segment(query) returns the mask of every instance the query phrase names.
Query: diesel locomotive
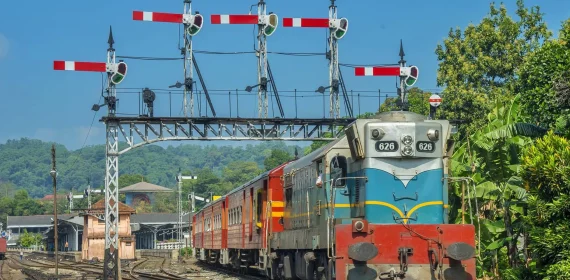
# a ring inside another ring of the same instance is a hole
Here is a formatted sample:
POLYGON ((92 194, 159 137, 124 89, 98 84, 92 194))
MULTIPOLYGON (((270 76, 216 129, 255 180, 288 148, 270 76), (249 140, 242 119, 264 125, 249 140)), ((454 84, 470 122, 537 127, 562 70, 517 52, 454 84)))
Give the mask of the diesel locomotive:
POLYGON ((209 204, 195 214, 192 221, 194 253, 199 260, 232 267, 243 272, 257 270, 271 279, 412 279, 416 280, 449 279, 476 280, 475 249, 475 229, 473 225, 449 224, 447 182, 450 156, 452 152, 451 125, 447 120, 426 120, 424 116, 406 111, 394 111, 379 114, 372 119, 358 119, 346 128, 344 136, 305 156, 282 165, 261 175, 209 204))

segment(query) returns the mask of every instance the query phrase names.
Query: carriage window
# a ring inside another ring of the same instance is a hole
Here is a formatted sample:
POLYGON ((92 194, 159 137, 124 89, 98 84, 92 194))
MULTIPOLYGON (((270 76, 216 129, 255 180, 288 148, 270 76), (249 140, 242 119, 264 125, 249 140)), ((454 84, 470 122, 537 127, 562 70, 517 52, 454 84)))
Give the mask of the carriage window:
MULTIPOLYGON (((346 157, 342 156, 335 156, 331 161, 331 165, 330 163, 331 169, 331 179, 333 179, 342 178, 347 176, 347 162, 346 157)), ((336 184, 337 187, 341 187, 346 185, 346 179, 341 179, 339 180, 335 180, 336 184)))

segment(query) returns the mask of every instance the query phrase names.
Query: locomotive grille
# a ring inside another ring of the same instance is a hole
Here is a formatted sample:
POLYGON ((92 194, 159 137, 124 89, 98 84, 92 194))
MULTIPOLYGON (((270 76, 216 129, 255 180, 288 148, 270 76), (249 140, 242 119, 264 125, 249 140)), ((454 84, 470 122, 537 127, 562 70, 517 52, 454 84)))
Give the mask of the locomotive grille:
POLYGON ((354 194, 354 203, 356 207, 359 204, 360 200, 360 179, 355 179, 354 194))

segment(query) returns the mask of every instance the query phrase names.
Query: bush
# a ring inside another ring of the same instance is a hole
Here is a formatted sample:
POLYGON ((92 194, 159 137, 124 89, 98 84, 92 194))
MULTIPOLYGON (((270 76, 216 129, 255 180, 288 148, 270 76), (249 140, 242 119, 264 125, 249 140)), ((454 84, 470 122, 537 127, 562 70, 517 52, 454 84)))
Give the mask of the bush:
POLYGON ((190 247, 183 247, 185 248, 181 248, 179 251, 180 256, 189 257, 192 255, 192 248, 190 247))

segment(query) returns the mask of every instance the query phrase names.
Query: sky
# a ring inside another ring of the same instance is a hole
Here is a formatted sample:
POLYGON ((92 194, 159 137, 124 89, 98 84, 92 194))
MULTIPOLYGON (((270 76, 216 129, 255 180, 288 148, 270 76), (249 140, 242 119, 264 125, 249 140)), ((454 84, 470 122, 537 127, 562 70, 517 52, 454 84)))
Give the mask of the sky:
MULTIPOLYGON (((98 121, 107 110, 91 111, 92 104, 100 103, 102 74, 91 72, 53 71, 53 60, 105 62, 109 27, 112 26, 117 56, 179 57, 179 24, 133 21, 133 10, 178 13, 183 11, 183 0, 163 0, 83 1, 61 0, 51 1, 4 1, 0 6, 0 143, 24 137, 58 142, 73 150, 80 148, 84 145, 103 144, 105 140, 105 125, 98 121)), ((419 66, 419 78, 415 86, 435 92, 441 92, 436 83, 437 60, 435 49, 438 43, 442 43, 451 28, 464 28, 471 23, 477 24, 488 13, 490 1, 459 1, 451 0, 429 1, 410 0, 404 5, 397 1, 361 0, 355 1, 337 0, 338 16, 349 19, 349 31, 339 42, 339 59, 341 63, 360 65, 398 63, 399 40, 403 41, 407 64, 419 66)), ((257 113, 257 95, 247 95, 242 89, 257 82, 257 60, 254 54, 230 55, 213 55, 196 53, 196 58, 218 115, 223 116, 236 115, 237 107, 235 90, 240 89, 239 111, 240 117, 254 117, 257 113)), ((328 86, 328 62, 324 56, 299 57, 269 54, 269 60, 287 117, 319 118, 323 116, 323 95, 313 92, 321 85, 328 86), (296 112, 294 94, 295 88, 298 92, 296 112)), ((118 87, 118 114, 139 114, 139 91, 146 87, 156 89, 155 116, 180 116, 182 112, 182 96, 177 92, 168 93, 168 86, 183 81, 183 61, 150 61, 125 59, 129 67, 126 79, 118 87)), ((191 8, 204 16, 205 24, 193 40, 195 50, 226 52, 253 51, 254 26, 242 25, 210 25, 210 14, 247 14, 255 1, 215 0, 194 0, 191 8)), ((267 11, 279 15, 280 25, 273 35, 268 38, 267 50, 277 52, 325 52, 326 29, 282 28, 282 17, 328 17, 329 0, 267 0, 267 11)), ((378 90, 382 96, 395 94, 395 78, 379 77, 355 77, 353 68, 341 67, 347 90, 354 92, 355 114, 376 111, 378 107, 378 90)), ((570 0, 527 1, 526 6, 540 5, 549 28, 557 35, 561 22, 570 17, 570 0)), ((515 17, 516 0, 504 1, 510 14, 515 17)), ((270 116, 278 112, 276 105, 269 105, 270 116)), ((167 142, 162 145, 174 145, 199 142, 167 142)), ((223 145, 240 145, 244 143, 223 141, 223 145)), ((206 115, 204 100, 202 96, 202 115, 206 115)), ((325 113, 328 117, 328 102, 325 113)))

